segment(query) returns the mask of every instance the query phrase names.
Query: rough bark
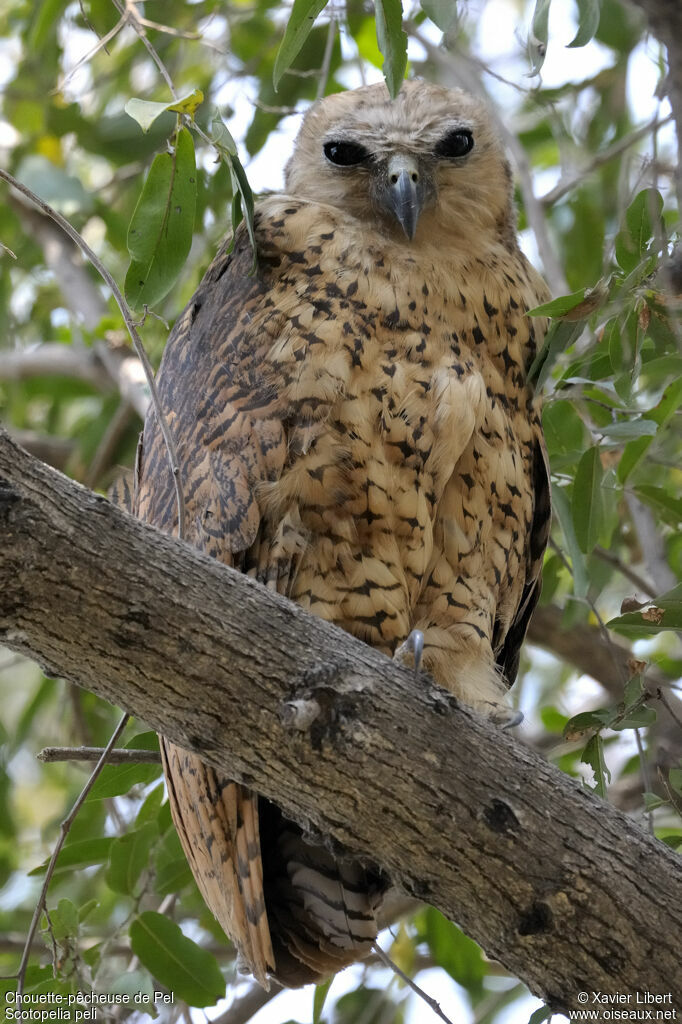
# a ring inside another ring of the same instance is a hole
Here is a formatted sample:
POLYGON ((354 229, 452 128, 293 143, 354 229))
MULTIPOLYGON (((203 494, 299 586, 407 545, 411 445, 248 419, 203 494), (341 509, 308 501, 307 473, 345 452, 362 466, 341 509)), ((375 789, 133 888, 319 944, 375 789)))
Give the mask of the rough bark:
POLYGON ((35 460, 0 433, 0 641, 36 659, 52 675, 61 675, 138 715, 159 731, 280 804, 295 820, 381 866, 406 891, 437 906, 556 1009, 578 1009, 578 992, 606 992, 670 994, 668 1006, 682 1008, 679 936, 682 932, 682 872, 678 858, 618 811, 595 798, 507 734, 457 704, 455 698, 336 629, 214 561, 144 525, 35 460))

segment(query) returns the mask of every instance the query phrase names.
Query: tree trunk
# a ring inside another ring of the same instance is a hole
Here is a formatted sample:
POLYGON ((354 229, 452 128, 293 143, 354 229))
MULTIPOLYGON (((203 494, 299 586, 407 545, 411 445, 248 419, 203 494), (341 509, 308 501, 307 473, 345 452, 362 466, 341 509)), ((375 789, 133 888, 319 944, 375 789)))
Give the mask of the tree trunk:
POLYGON ((465 708, 426 678, 418 678, 353 638, 213 560, 143 524, 29 456, 0 431, 0 641, 35 659, 52 675, 61 675, 130 711, 173 740, 279 804, 291 818, 378 865, 403 889, 435 905, 558 1011, 591 1006, 594 992, 630 994, 629 1009, 648 992, 665 998, 660 1008, 682 1008, 679 937, 682 932, 682 868, 674 854, 618 811, 594 797, 510 736, 465 708))

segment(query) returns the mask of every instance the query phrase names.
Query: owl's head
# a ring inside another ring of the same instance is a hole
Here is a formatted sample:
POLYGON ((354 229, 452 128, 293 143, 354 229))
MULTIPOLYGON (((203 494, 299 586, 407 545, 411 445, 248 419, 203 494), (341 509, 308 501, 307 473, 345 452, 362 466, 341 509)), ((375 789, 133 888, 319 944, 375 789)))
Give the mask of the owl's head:
POLYGON ((339 208, 351 216, 409 242, 432 241, 444 231, 452 241, 490 232, 505 238, 513 232, 511 172, 486 106, 469 94, 422 81, 405 81, 397 98, 392 101, 383 83, 329 96, 312 106, 304 118, 293 154, 285 170, 286 192, 339 208))

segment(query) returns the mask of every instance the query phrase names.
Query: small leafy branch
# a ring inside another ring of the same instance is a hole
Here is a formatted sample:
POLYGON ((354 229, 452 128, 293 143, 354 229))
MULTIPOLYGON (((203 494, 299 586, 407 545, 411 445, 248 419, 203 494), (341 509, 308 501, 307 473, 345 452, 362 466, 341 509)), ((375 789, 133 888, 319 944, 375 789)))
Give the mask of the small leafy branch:
POLYGON ((254 255, 254 269, 256 257, 253 195, 230 133, 217 112, 212 117, 210 138, 205 134, 195 120, 196 110, 203 101, 203 92, 196 90, 183 97, 165 104, 133 98, 125 105, 126 112, 138 122, 146 133, 159 117, 169 112, 177 113, 176 125, 166 152, 156 155, 148 173, 128 230, 128 248, 131 258, 125 284, 126 299, 136 308, 154 306, 170 292, 179 277, 190 249, 194 230, 197 196, 196 160, 193 139, 187 124, 207 142, 215 147, 219 157, 228 167, 232 184, 232 236, 244 217, 254 255))

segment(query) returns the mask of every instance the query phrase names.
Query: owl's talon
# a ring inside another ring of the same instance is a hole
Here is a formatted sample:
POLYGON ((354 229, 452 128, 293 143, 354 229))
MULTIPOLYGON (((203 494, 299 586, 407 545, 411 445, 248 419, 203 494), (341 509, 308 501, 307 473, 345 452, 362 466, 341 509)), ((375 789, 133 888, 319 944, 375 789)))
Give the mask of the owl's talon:
POLYGON ((407 660, 406 655, 412 654, 415 679, 418 678, 422 659, 424 644, 424 635, 421 630, 413 629, 406 639, 396 650, 394 654, 394 659, 402 664, 406 664, 407 660))
POLYGON ((516 710, 500 705, 494 705, 492 711, 489 716, 491 722, 500 727, 501 731, 506 731, 520 725, 523 721, 525 716, 520 710, 516 710))

